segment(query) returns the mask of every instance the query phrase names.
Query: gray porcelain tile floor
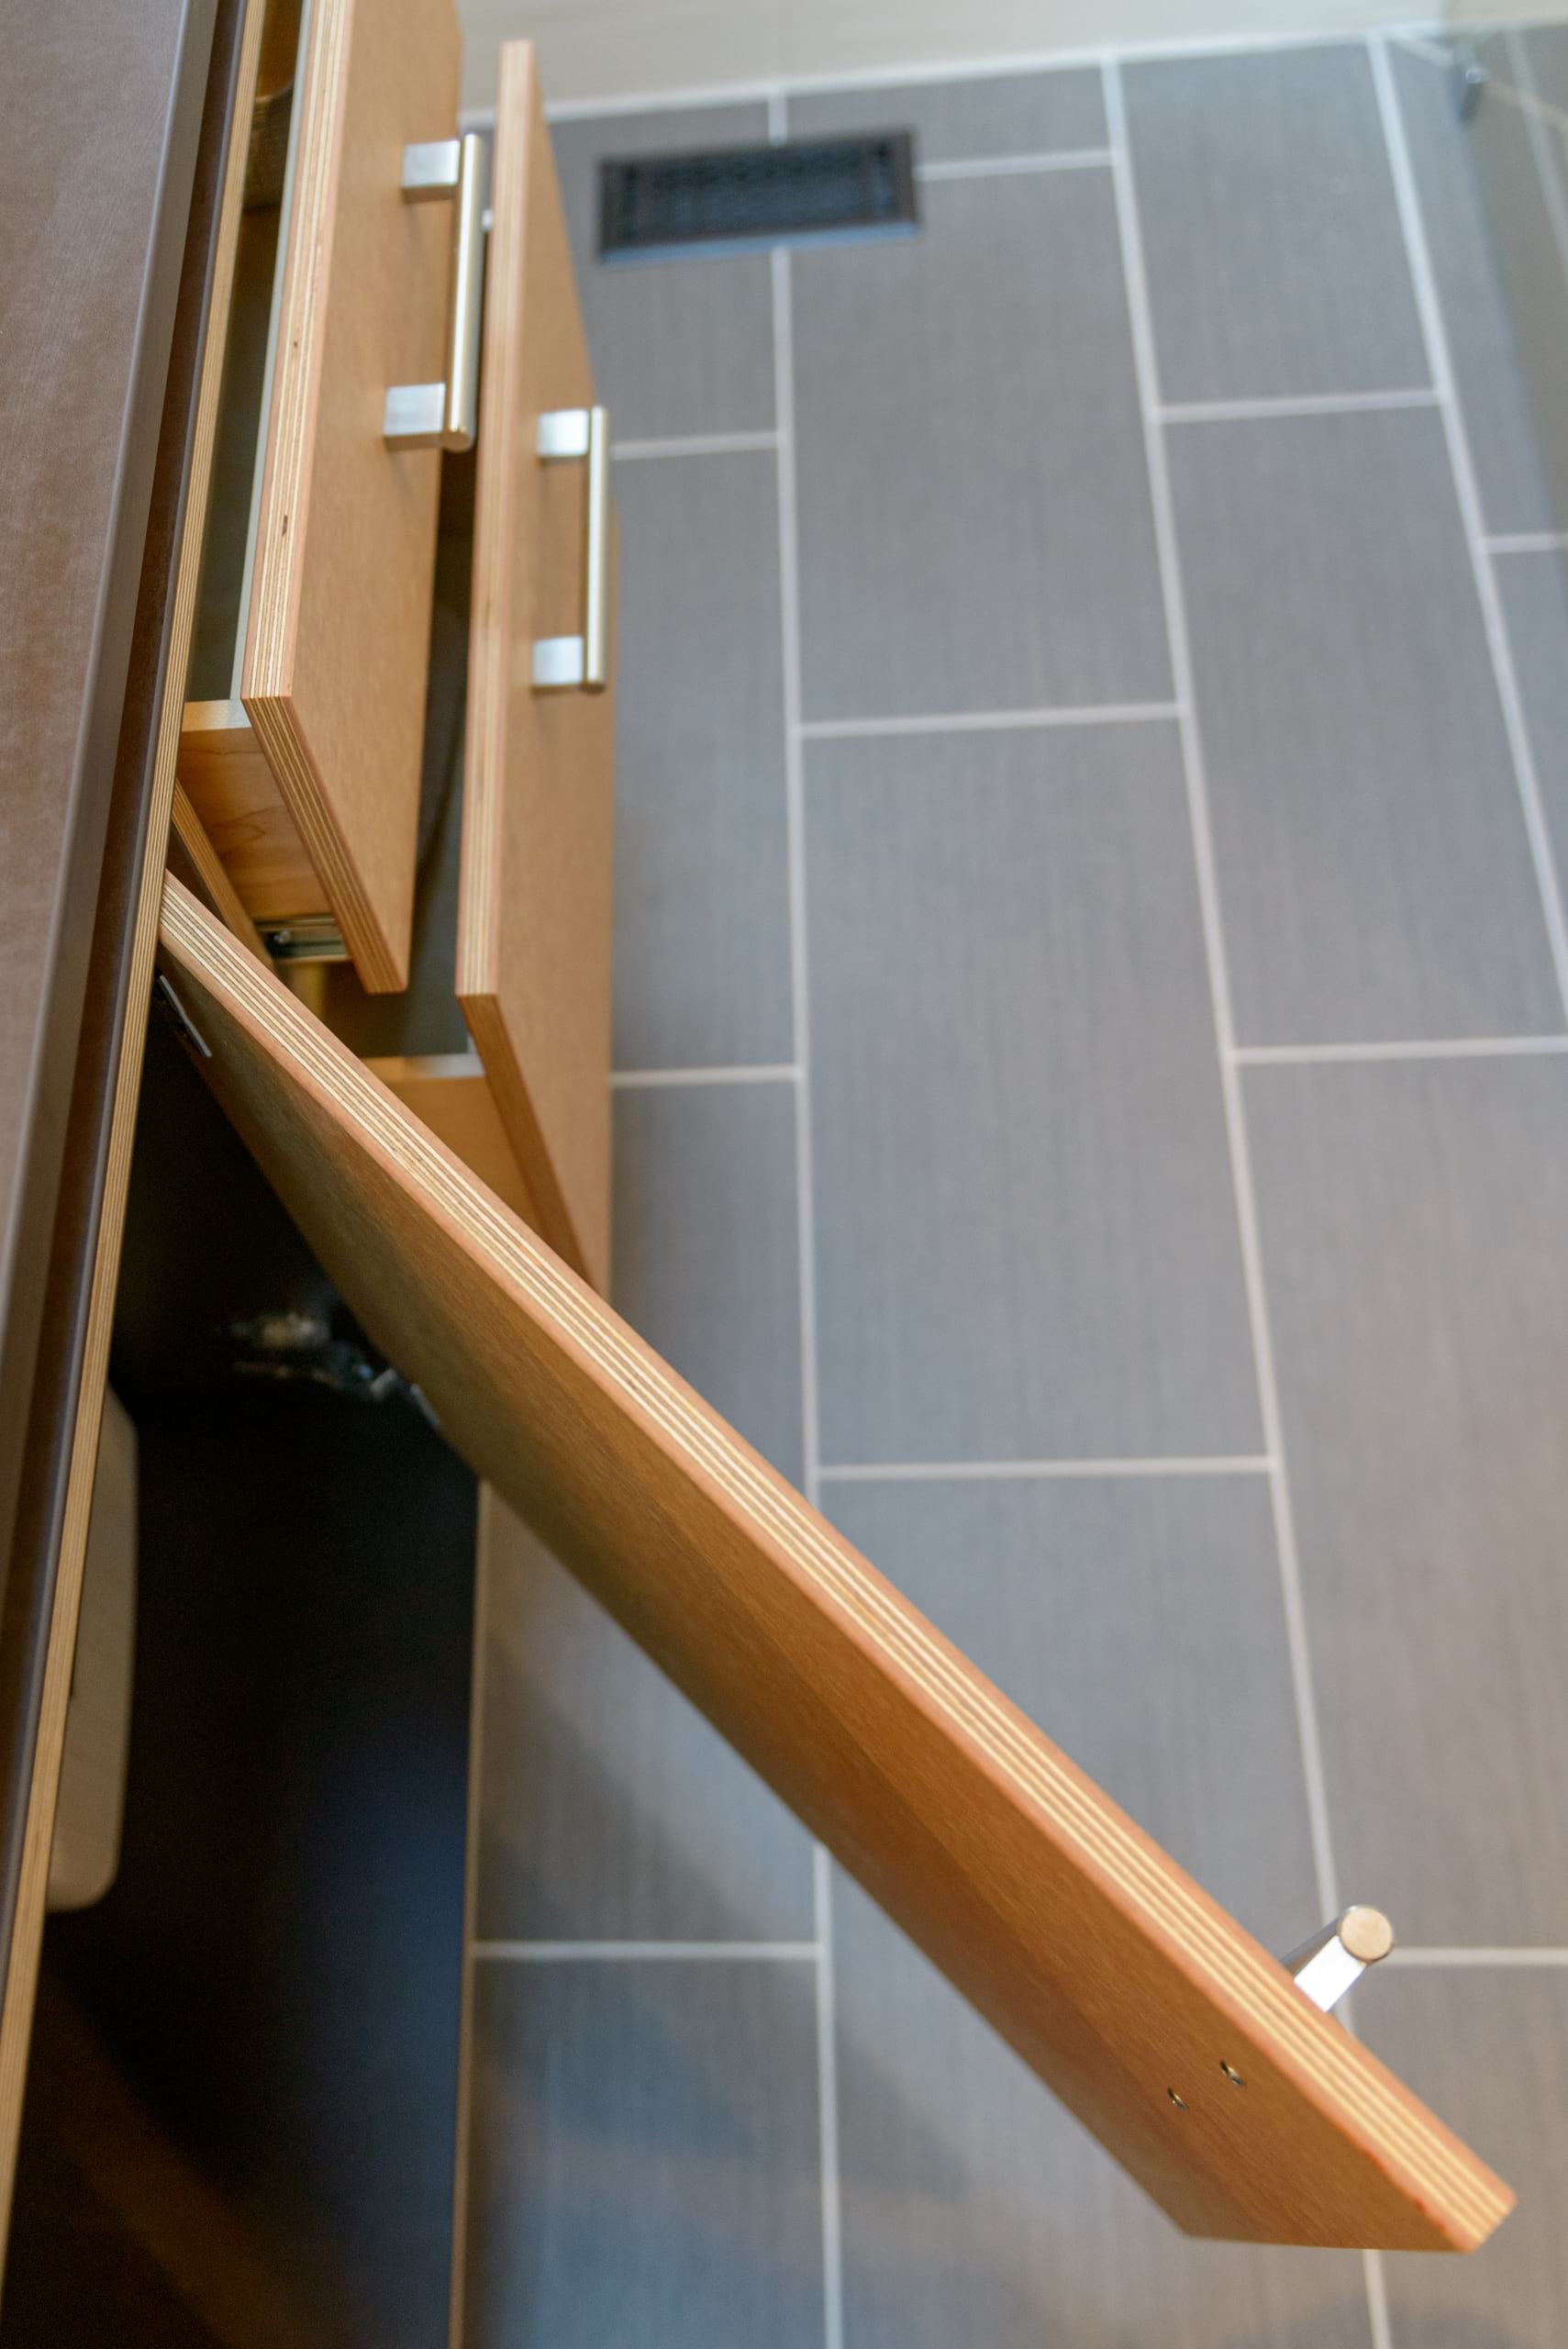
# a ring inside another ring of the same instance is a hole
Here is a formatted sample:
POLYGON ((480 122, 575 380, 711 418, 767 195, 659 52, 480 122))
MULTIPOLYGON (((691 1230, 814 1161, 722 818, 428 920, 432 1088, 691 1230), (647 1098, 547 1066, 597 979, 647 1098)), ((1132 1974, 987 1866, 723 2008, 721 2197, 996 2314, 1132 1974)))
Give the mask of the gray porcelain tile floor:
POLYGON ((616 418, 623 558, 617 949, 616 1298, 630 1319, 1266 1943, 1284 1948, 1351 1896, 1387 1903, 1405 1944, 1357 1997, 1355 2025, 1518 2186, 1521 2213, 1470 2263, 1205 2246, 1182 2241, 519 1527, 493 1519, 481 1664, 467 2349, 1560 2349, 1568 2333, 1561 2208, 1568 2187, 1568 586, 1468 155, 1431 45, 1374 39, 572 119, 557 138, 600 385, 616 418), (595 162, 613 153, 908 123, 929 166, 917 239, 606 272, 591 259, 595 162))

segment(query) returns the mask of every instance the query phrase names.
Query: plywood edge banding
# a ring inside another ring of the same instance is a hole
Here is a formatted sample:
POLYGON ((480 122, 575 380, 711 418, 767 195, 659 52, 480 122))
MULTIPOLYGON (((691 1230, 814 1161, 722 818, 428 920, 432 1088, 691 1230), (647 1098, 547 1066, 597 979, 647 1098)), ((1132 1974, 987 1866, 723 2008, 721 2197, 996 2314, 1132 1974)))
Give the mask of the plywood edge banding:
POLYGON ((319 341, 330 262, 325 229, 335 150, 341 138, 350 8, 315 6, 311 12, 306 67, 296 99, 302 128, 288 227, 288 250, 279 325, 279 379, 274 386, 269 451, 244 667, 245 700, 276 695, 287 685, 296 616, 295 571, 287 540, 304 489, 310 419, 318 395, 319 341))
POLYGON ((330 814, 330 804, 288 702, 283 699, 247 696, 245 706, 257 737, 326 894, 361 981, 371 991, 394 992, 406 985, 407 954, 398 957, 384 932, 361 879, 356 863, 330 814))
POLYGON ((515 1058, 511 1040, 491 997, 472 998, 461 997, 462 1008, 489 1077, 497 1110, 533 1201, 540 1235, 584 1278, 589 1277, 586 1256, 515 1058))
POLYGON ((456 992, 493 1079, 497 1106, 540 1212, 536 1227, 590 1282, 602 1286, 609 1274, 609 975, 613 855, 611 697, 534 695, 528 667, 531 640, 567 622, 566 589, 580 554, 579 499, 586 492, 574 469, 545 466, 537 453, 539 412, 590 405, 595 394, 539 93, 536 52, 528 41, 505 41, 499 53, 472 580, 456 992))
POLYGON ((963 1667, 963 1660, 642 1346, 588 1290, 496 1204, 181 890, 166 892, 164 944, 240 1027, 284 1050, 301 1085, 393 1178, 427 1189, 464 1252, 515 1296, 583 1371, 624 1408, 751 1540, 765 1539, 771 1560, 860 1645, 869 1648, 951 1739, 1030 1812, 1041 1832, 1110 1898, 1232 2021, 1240 2046, 1251 2046, 1431 2219, 1432 2230, 1458 2248, 1483 2239, 1511 2207, 1507 2190, 1334 2021, 1316 2011, 1277 1965, 1246 1938, 1020 1715, 963 1667))
MULTIPOLYGON (((476 562, 472 602, 465 727, 465 820, 462 834, 457 993, 462 1000, 494 994, 498 979, 500 859, 506 709, 513 663, 525 649, 514 642, 510 551, 516 539, 519 418, 513 402, 498 395, 486 405, 477 458, 476 511, 493 515, 495 527, 484 537, 490 559, 476 562)), ((527 130, 519 139, 514 127, 527 122, 534 79, 532 47, 506 41, 500 50, 495 136, 492 149, 491 234, 484 338, 484 375, 503 388, 506 373, 501 359, 516 340, 525 250, 518 245, 527 212, 527 130)))

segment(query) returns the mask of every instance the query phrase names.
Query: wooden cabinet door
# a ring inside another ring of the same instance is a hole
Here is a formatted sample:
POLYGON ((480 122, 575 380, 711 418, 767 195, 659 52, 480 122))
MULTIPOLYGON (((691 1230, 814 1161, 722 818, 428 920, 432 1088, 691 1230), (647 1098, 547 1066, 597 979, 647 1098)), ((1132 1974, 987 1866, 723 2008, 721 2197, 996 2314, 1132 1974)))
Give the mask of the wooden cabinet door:
POLYGON ((206 1078, 357 1315, 427 1397, 450 1439, 1183 2228, 1195 2234, 1327 2245, 1466 2250, 1482 2242, 1510 2207, 1509 2191, 883 1578, 476 1179, 187 891, 167 882, 161 937, 165 971, 196 1033, 206 1078))
POLYGON ((239 695, 257 740, 362 980, 372 989, 399 988, 406 981, 440 460, 438 447, 391 447, 383 434, 388 388, 440 382, 444 373, 452 240, 450 203, 407 203, 401 188, 406 146, 450 139, 456 130, 461 42, 450 0, 308 0, 295 98, 298 116, 239 695))
POLYGON ((607 420, 594 409, 594 391, 531 44, 509 43, 501 49, 482 370, 469 658, 457 990, 542 1232, 602 1287, 608 1275, 613 707, 607 674, 559 687, 535 683, 535 644, 565 651, 606 628, 609 558, 607 420), (540 417, 559 418, 558 440, 580 429, 581 458, 541 456, 540 417))

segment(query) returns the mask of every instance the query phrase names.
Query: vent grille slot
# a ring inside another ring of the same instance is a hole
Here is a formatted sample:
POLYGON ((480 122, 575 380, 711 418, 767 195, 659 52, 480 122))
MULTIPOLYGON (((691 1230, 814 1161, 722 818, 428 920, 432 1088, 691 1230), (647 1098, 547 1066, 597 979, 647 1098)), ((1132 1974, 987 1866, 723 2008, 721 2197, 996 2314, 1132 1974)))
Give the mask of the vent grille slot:
POLYGON ((911 233, 917 226, 911 134, 902 130, 832 139, 606 160, 600 166, 600 258, 607 262, 641 260, 778 241, 820 241, 911 233))

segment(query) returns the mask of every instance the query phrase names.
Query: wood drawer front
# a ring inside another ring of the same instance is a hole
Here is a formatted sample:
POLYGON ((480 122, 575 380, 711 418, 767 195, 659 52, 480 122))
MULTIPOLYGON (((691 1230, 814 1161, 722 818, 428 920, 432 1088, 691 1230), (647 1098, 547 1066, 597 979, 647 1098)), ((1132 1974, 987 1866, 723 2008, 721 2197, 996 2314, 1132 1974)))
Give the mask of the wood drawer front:
POLYGON ((379 991, 404 985, 407 969, 440 456, 436 449, 389 449, 383 437, 384 394, 394 384, 439 381, 444 374, 451 225, 449 203, 407 204, 400 192, 405 145, 452 137, 456 124, 462 42, 449 0, 311 0, 296 98, 299 113, 240 697, 364 985, 379 991))
POLYGON ((469 662, 457 989, 545 1237, 602 1288, 608 1277, 613 762, 612 692, 534 690, 530 651, 536 639, 577 635, 584 630, 587 464, 541 461, 537 451, 541 413, 589 408, 594 391, 532 45, 514 42, 501 49, 483 362, 469 662))
POLYGON ((166 883, 161 936, 165 968, 203 1043, 198 1066, 325 1268, 378 1344, 422 1387, 449 1442, 584 1584, 1184 2231, 1248 2240, 1423 2249, 1471 2249, 1493 2230, 1513 2199, 1496 2178, 849 1545, 177 883, 166 883))

